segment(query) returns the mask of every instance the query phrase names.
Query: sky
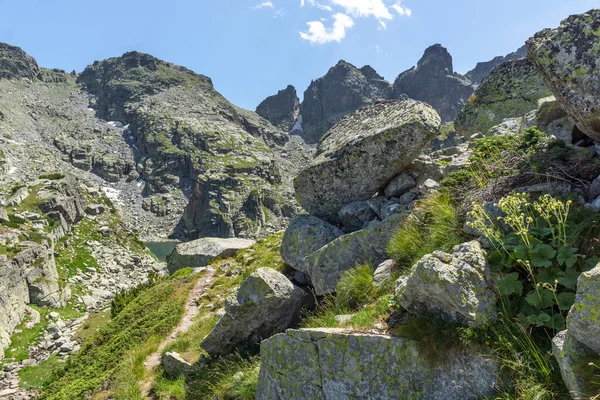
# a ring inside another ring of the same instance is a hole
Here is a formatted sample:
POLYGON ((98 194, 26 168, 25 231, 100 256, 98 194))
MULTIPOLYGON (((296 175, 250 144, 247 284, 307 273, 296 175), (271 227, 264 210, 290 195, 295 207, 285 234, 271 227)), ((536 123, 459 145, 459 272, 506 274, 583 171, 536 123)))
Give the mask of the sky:
POLYGON ((341 59, 360 67, 369 64, 391 82, 402 72, 416 64, 428 46, 439 42, 452 53, 456 72, 465 73, 479 62, 514 51, 540 29, 556 27, 567 16, 600 7, 600 0, 298 0, 105 0, 101 1, 69 0, 0 0, 0 41, 21 47, 36 59, 41 66, 80 72, 94 61, 117 56, 132 50, 148 53, 210 77, 218 91, 234 104, 252 110, 264 99, 291 84, 295 86, 301 99, 311 81, 322 76, 341 59))

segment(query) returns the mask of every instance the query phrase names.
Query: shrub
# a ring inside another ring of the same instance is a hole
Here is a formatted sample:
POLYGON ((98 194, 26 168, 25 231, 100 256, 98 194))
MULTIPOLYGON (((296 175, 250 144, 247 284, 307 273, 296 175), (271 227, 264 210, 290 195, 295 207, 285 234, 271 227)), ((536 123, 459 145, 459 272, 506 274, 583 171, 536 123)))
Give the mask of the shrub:
POLYGON ((373 281, 374 269, 369 265, 363 265, 344 272, 341 277, 336 287, 336 305, 338 309, 345 308, 349 308, 353 310, 357 309, 366 304, 372 298, 374 293, 373 286, 373 281))
POLYGON ((63 174, 59 172, 55 172, 53 173, 49 173, 40 175, 39 178, 39 179, 58 180, 64 179, 66 176, 63 174))
POLYGON ((160 280, 160 278, 156 272, 150 271, 146 282, 140 284, 133 288, 127 290, 123 289, 116 294, 111 303, 111 318, 115 318, 126 306, 134 300, 142 293, 148 289, 156 285, 160 280))
POLYGON ((449 194, 445 192, 439 192, 421 200, 402 228, 393 236, 388 247, 388 253, 396 262, 400 269, 406 271, 423 256, 436 250, 449 251, 456 245, 464 242, 464 234, 462 230, 462 219, 458 214, 457 208, 449 194))

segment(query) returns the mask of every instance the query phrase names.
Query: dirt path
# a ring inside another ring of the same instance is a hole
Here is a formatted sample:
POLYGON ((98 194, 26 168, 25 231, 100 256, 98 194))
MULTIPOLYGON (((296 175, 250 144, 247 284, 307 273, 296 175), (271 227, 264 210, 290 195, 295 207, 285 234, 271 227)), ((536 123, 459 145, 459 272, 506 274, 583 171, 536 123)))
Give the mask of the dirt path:
POLYGON ((194 317, 198 314, 200 309, 195 301, 202 295, 212 282, 215 271, 213 267, 209 267, 198 281, 190 293, 186 301, 186 305, 184 314, 180 322, 160 344, 156 351, 149 356, 144 363, 147 378, 142 382, 141 386, 142 395, 147 398, 152 387, 153 381, 153 369, 161 364, 161 356, 164 349, 177 338, 178 334, 187 332, 192 327, 194 317))

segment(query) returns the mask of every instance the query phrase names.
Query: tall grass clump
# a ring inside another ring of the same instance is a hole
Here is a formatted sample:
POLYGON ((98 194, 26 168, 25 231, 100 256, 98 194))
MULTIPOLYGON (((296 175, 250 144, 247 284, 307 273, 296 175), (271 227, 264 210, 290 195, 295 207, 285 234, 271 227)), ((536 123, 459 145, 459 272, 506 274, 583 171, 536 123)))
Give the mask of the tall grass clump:
POLYGON ((458 212, 457 207, 452 198, 447 192, 436 192, 418 202, 413 212, 407 219, 404 225, 393 237, 388 246, 388 253, 396 262, 401 271, 407 271, 416 262, 425 255, 437 250, 442 251, 449 251, 455 246, 465 241, 463 230, 463 221, 458 212))

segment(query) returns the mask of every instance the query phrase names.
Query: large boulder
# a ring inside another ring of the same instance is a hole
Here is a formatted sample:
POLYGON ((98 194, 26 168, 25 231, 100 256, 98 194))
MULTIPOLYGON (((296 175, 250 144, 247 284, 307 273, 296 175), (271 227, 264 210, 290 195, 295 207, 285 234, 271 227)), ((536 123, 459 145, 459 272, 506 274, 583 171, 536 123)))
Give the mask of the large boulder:
POLYGON ((10 335, 21 322, 25 316, 27 304, 29 301, 29 293, 24 270, 14 263, 8 262, 4 264, 0 264, 0 362, 4 357, 4 351, 10 344, 10 335))
POLYGON ((598 68, 598 60, 600 56, 600 9, 595 9, 583 14, 571 16, 562 22, 557 29, 546 29, 538 33, 527 42, 529 57, 535 65, 544 81, 574 120, 581 131, 595 140, 600 140, 600 72, 598 68))
POLYGON ((578 280, 576 298, 573 306, 568 314, 567 325, 570 334, 580 342, 587 346, 595 352, 600 354, 600 264, 590 271, 582 273, 578 280))
POLYGON ((283 237, 280 249, 281 256, 284 261, 295 269, 302 272, 308 272, 304 266, 304 261, 306 257, 324 246, 344 234, 340 229, 318 218, 307 215, 297 215, 291 221, 283 237))
POLYGON ((590 369, 589 360, 599 356, 569 334, 569 331, 563 331, 558 333, 552 341, 552 345, 553 353, 559 365, 563 381, 573 399, 583 400, 592 398, 596 394, 591 386, 591 375, 585 371, 590 369))
POLYGON ((322 295, 334 292, 341 275, 346 271, 363 264, 378 265, 388 258, 386 249, 392 237, 401 227, 405 219, 405 214, 395 214, 382 221, 373 223, 364 229, 339 237, 308 256, 304 261, 305 271, 310 277, 317 295, 322 295))
POLYGON ((379 400, 396 399, 424 399, 457 400, 480 399, 486 396, 493 396, 499 370, 497 364, 489 356, 475 349, 449 349, 445 355, 446 362, 433 363, 426 360, 420 353, 418 342, 411 340, 367 333, 351 333, 336 329, 317 329, 313 330, 289 330, 284 334, 277 335, 261 342, 261 367, 257 389, 256 400, 302 399, 375 399, 379 400))
POLYGON ((201 347, 211 355, 219 355, 227 353, 237 346, 254 344, 275 334, 285 331, 299 315, 300 310, 306 303, 309 295, 294 285, 282 274, 270 268, 260 268, 246 279, 239 288, 236 295, 228 299, 225 304, 225 314, 201 343, 201 347))
POLYGON ((301 110, 303 126, 303 131, 299 134, 309 143, 317 143, 324 133, 345 116, 362 107, 380 100, 392 98, 392 86, 372 68, 368 65, 360 69, 342 60, 330 69, 326 75, 312 82, 305 92, 301 110))
POLYGON ((482 326, 496 318, 496 304, 498 297, 495 291, 496 280, 487 262, 487 254, 478 241, 473 241, 455 246, 452 254, 437 251, 432 254, 424 256, 412 269, 409 277, 398 292, 400 305, 412 314, 419 315, 428 314, 452 322, 465 323, 471 326, 482 326))
POLYGON ((292 85, 288 85, 286 89, 280 91, 275 95, 269 97, 259 104, 256 110, 257 114, 268 120, 274 125, 288 132, 291 130, 299 116, 300 106, 299 100, 296 93, 296 89, 292 85))
POLYGON ((337 213, 341 207, 354 201, 369 199, 412 162, 438 133, 440 126, 440 117, 429 105, 413 100, 380 102, 362 109, 346 117, 331 129, 319 144, 317 155, 310 166, 301 172, 294 181, 297 198, 307 212, 331 222, 337 221, 337 213))
POLYGON ((439 43, 426 49, 423 56, 415 67, 400 74, 394 82, 394 94, 399 98, 404 95, 431 105, 439 114, 442 122, 454 121, 456 117, 474 91, 473 85, 467 78, 454 72, 452 57, 448 51, 439 43))
POLYGON ((539 106, 537 101, 552 94, 544 84, 533 63, 525 58, 506 62, 498 66, 486 77, 470 99, 468 103, 460 112, 455 122, 455 129, 467 137, 477 133, 487 134, 489 129, 503 122, 504 119, 522 117, 539 106))
POLYGON ((189 268, 206 266, 212 261, 220 257, 230 257, 235 256, 239 250, 247 248, 253 245, 255 241, 246 239, 232 238, 227 239, 217 238, 203 238, 177 245, 173 251, 166 256, 168 269, 171 274, 183 268, 189 268))

